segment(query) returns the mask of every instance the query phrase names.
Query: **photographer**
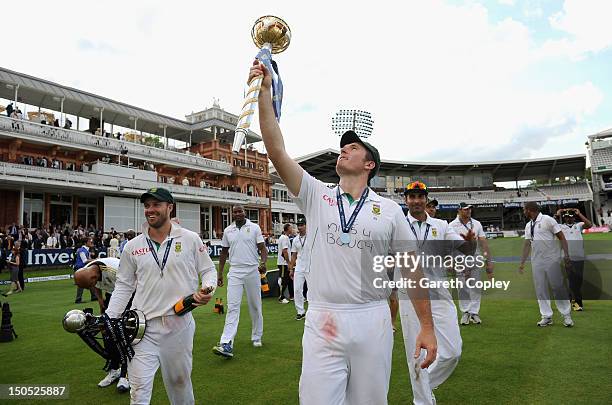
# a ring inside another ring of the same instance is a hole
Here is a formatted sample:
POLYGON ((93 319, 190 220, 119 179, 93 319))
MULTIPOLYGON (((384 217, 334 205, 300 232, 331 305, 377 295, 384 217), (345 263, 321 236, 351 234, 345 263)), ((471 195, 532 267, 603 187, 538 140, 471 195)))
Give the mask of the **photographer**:
POLYGON ((578 208, 567 208, 558 210, 555 216, 560 218, 561 222, 561 229, 568 243, 571 266, 567 267, 569 285, 572 301, 572 309, 575 311, 583 311, 583 306, 581 289, 583 281, 583 273, 585 256, 584 255, 584 247, 582 231, 591 227, 592 223, 584 216, 580 212, 578 208), (580 222, 576 222, 577 217, 580 222))

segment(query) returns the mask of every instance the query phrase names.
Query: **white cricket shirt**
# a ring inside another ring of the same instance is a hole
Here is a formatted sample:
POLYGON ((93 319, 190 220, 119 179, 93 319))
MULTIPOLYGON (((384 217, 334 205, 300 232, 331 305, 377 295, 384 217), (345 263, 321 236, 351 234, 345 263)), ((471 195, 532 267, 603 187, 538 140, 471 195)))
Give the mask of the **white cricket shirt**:
POLYGON ((287 248, 287 256, 290 257, 291 242, 288 236, 284 234, 282 234, 279 238, 277 242, 278 250, 277 265, 288 265, 288 263, 282 255, 283 250, 287 248))
MULTIPOLYGON (((465 236, 468 232, 468 230, 472 230, 475 235, 477 239, 480 238, 487 238, 483 228, 481 222, 473 218, 472 218, 465 224, 462 223, 458 216, 454 220, 450 222, 449 226, 459 235, 465 236)), ((474 254, 476 255, 480 254, 480 249, 478 244, 476 250, 474 254)))
POLYGON ((584 250, 584 244, 583 240, 582 231, 584 226, 584 222, 577 222, 570 226, 566 224, 560 224, 561 230, 565 236, 565 237, 568 242, 568 247, 569 255, 571 260, 580 261, 585 259, 584 250))
POLYGON ((302 236, 298 233, 293 240, 291 249, 291 253, 297 253, 297 258, 295 268, 295 272, 304 272, 310 264, 310 257, 311 249, 308 245, 308 233, 302 236))
POLYGON ((123 312, 134 290, 136 291, 131 308, 143 311, 147 319, 168 315, 174 315, 172 307, 177 301, 185 296, 195 293, 199 290, 198 275, 202 280, 202 286, 216 286, 217 276, 214 265, 208 254, 208 250, 197 234, 172 223, 172 228, 170 234, 158 248, 151 242, 156 249, 160 265, 168 245, 170 246, 167 261, 164 267, 163 276, 159 266, 155 260, 148 243, 148 226, 143 226, 143 233, 132 239, 125 245, 121 259, 115 287, 107 312, 111 318, 119 317, 123 312))
POLYGON ((561 226, 550 216, 539 213, 535 220, 532 220, 527 223, 525 229, 525 240, 531 240, 531 262, 559 261, 561 250, 559 244, 556 239, 556 234, 561 231, 561 226))
MULTIPOLYGON (((371 189, 350 232, 350 242, 344 245, 339 238, 342 232, 336 197, 336 188, 331 189, 304 171, 296 203, 305 214, 308 225, 308 239, 307 247, 311 249, 310 264, 305 270, 306 278, 309 288, 309 303, 314 304, 358 304, 386 300, 390 293, 390 289, 375 288, 372 283, 374 277, 381 276, 373 271, 373 256, 384 256, 390 253, 401 252, 414 252, 416 248, 414 242, 410 240, 410 230, 400 206, 391 200, 381 197, 371 189)), ((357 205, 357 201, 349 207, 348 197, 340 190, 347 222, 357 205)))
POLYGON ((257 244, 264 243, 264 241, 260 227, 246 218, 246 222, 239 229, 234 222, 224 230, 222 240, 222 246, 229 249, 229 253, 230 271, 236 268, 247 267, 251 268, 259 265, 259 260, 257 244))
POLYGON ((120 260, 116 258, 103 258, 101 259, 97 259, 87 263, 82 269, 78 270, 79 271, 93 265, 98 265, 100 269, 101 279, 96 283, 95 287, 107 293, 112 294, 114 290, 116 282, 116 278, 117 272, 119 268, 120 260))

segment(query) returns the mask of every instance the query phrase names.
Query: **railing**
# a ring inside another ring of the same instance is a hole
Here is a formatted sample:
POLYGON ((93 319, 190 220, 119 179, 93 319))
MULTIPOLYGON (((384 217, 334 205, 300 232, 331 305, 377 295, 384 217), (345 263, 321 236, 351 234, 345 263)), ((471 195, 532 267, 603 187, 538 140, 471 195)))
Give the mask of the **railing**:
POLYGON ((119 154, 126 150, 131 157, 147 160, 157 160, 175 166, 189 165, 200 170, 213 171, 222 174, 231 175, 233 169, 230 164, 194 155, 188 155, 184 153, 149 146, 80 132, 41 124, 25 120, 21 120, 0 116, 0 130, 16 133, 22 133, 56 142, 60 141, 97 149, 114 154, 119 154))
MULTIPOLYGON (((117 177, 49 168, 4 162, 0 162, 0 176, 15 176, 21 179, 51 180, 63 182, 67 184, 80 184, 92 187, 111 187, 118 190, 131 189, 138 192, 142 192, 153 187, 159 187, 159 183, 150 181, 117 177)), ((229 202, 239 202, 245 204, 253 204, 265 206, 269 206, 269 198, 255 197, 240 193, 216 189, 168 184, 162 185, 174 194, 207 199, 222 200, 229 202)))

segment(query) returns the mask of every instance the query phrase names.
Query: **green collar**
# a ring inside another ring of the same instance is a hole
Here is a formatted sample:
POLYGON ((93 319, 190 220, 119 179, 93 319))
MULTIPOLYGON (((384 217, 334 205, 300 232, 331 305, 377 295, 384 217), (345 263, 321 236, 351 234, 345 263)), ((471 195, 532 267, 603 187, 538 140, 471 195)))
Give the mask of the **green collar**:
POLYGON ((158 252, 159 250, 159 249, 161 245, 161 244, 151 239, 151 240, 155 245, 157 249, 158 252))

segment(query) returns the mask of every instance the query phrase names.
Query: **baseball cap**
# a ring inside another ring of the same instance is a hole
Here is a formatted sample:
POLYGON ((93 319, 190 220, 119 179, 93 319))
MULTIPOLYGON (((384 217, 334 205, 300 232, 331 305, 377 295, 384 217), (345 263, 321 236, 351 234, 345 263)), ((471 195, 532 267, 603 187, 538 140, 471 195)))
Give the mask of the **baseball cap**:
POLYGON ((437 200, 438 199, 432 199, 427 202, 426 206, 430 206, 437 207, 439 204, 437 200))
POLYGON ((299 218, 297 221, 297 225, 306 225, 306 219, 304 218, 299 218))
POLYGON ((413 181, 407 185, 404 191, 404 196, 406 196, 410 194, 417 194, 428 195, 428 189, 426 184, 420 181, 413 181))
POLYGON ((162 202, 174 203, 174 199, 171 193, 167 190, 163 188, 151 188, 141 195, 140 200, 143 204, 145 200, 150 197, 162 202))
POLYGON ((472 208, 472 205, 470 204, 464 203, 466 202, 462 202, 459 204, 459 208, 461 209, 465 209, 472 208))
POLYGON ((348 144, 353 143, 359 143, 363 145, 371 154, 375 165, 374 169, 370 171, 369 175, 368 180, 371 180, 377 174, 381 164, 380 159, 380 155, 377 149, 372 145, 361 138, 353 131, 349 130, 344 133, 341 138, 340 145, 341 148, 348 144))

